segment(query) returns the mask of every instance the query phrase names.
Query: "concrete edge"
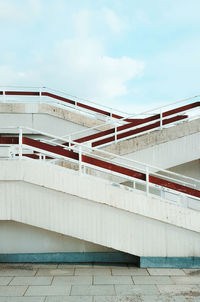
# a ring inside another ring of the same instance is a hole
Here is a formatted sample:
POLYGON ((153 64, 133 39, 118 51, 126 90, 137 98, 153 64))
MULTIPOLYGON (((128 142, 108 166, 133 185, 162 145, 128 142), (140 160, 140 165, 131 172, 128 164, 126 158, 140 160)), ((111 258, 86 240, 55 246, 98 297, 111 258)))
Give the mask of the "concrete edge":
POLYGON ((40 263, 128 263, 139 266, 139 257, 129 254, 121 252, 65 252, 62 253, 26 253, 4 254, 0 254, 0 263, 25 263, 29 262, 40 263))
POLYGON ((200 257, 140 257, 140 267, 143 268, 200 268, 200 257))

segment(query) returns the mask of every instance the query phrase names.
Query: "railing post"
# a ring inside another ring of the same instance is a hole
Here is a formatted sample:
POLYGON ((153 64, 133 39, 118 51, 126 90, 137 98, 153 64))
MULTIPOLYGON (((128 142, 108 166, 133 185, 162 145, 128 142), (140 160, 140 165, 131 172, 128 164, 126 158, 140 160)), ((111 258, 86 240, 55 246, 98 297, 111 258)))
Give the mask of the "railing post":
POLYGON ((40 86, 39 91, 39 102, 41 105, 42 99, 42 88, 40 86))
POLYGON ((77 100, 75 98, 75 108, 77 111, 77 100))
POLYGON ((22 139, 23 133, 22 134, 22 129, 23 128, 19 127, 19 151, 18 149, 19 155, 19 159, 22 159, 22 143, 23 143, 22 139))
POLYGON ((117 125, 115 125, 115 143, 117 143, 117 125))
POLYGON ((5 90, 3 90, 3 103, 5 103, 6 99, 5 90))
POLYGON ((79 173, 81 176, 82 172, 82 148, 83 147, 79 146, 79 173))
POLYGON ((68 148, 69 146, 69 152, 71 149, 70 150, 71 146, 71 136, 69 134, 68 139, 69 144, 68 148))
POLYGON ((160 109, 160 127, 161 131, 163 127, 163 116, 162 109, 160 109))
POLYGON ((149 194, 149 169, 147 165, 146 167, 146 191, 147 197, 149 194))

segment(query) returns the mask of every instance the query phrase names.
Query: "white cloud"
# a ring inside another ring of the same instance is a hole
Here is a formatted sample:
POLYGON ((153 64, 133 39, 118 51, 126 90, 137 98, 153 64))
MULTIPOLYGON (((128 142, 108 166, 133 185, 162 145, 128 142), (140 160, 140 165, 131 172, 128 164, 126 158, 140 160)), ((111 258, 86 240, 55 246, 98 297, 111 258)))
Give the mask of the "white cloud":
MULTIPOLYGON (((126 95, 128 93, 127 82, 135 77, 140 76, 144 68, 144 62, 125 56, 115 58, 107 55, 105 41, 95 35, 93 28, 96 12, 88 11, 83 10, 73 16, 71 30, 75 29, 75 34, 72 39, 67 39, 56 42, 56 36, 48 50, 42 51, 38 45, 38 49, 30 49, 29 56, 26 61, 33 63, 26 66, 20 65, 18 60, 16 66, 20 66, 20 69, 14 65, 0 66, 0 82, 4 85, 46 86, 65 90, 72 94, 79 96, 98 100, 105 104, 113 100, 114 98, 126 95)), ((120 28, 120 21, 113 20, 113 26, 115 23, 115 30, 120 28)), ((104 15, 101 11, 101 17, 104 21, 104 15)))
POLYGON ((18 2, 10 0, 0 0, 0 22, 18 23, 22 23, 29 22, 39 15, 41 11, 41 5, 40 0, 34 0, 18 1, 18 2))
POLYGON ((111 31, 115 33, 119 33, 125 28, 125 24, 120 19, 114 11, 109 9, 106 9, 104 10, 105 14, 105 19, 107 24, 111 30, 111 31))
POLYGON ((128 92, 126 85, 127 81, 135 77, 140 75, 144 68, 144 63, 128 57, 114 58, 106 56, 103 46, 98 40, 86 37, 84 39, 78 37, 72 40, 66 40, 59 43, 56 48, 54 54, 53 63, 51 66, 51 73, 56 73, 57 77, 60 77, 63 86, 70 87, 72 91, 77 91, 81 96, 103 99, 110 99, 124 95, 128 92))

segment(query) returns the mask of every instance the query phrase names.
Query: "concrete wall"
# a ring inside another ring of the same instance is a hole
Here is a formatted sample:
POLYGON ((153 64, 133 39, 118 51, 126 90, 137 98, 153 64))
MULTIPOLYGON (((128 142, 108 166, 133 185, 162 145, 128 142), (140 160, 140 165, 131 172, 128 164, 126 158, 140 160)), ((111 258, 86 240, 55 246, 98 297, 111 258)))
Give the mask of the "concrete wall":
POLYGON ((200 159, 198 159, 184 164, 175 166, 169 169, 169 171, 170 171, 180 174, 188 176, 196 179, 200 179, 200 159))
POLYGON ((135 160, 140 162, 149 164, 164 169, 168 169, 175 166, 184 164, 191 161, 198 160, 200 157, 200 147, 199 143, 200 139, 200 132, 190 135, 186 136, 160 144, 156 144, 156 141, 154 146, 124 155, 127 158, 135 160))
MULTIPOLYGON (((83 126, 60 118, 45 114, 33 114, 29 113, 25 114, 9 114, 3 113, 5 114, 1 114, 0 123, 0 128, 2 127, 6 127, 15 126, 13 127, 22 126, 29 127, 37 130, 52 134, 53 135, 62 136, 73 133, 74 132, 83 130, 88 128, 83 126)), ((13 133, 13 130, 2 130, 1 133, 13 133)), ((31 132, 29 131, 25 131, 29 133, 31 132)))
POLYGON ((81 176, 76 172, 42 162, 18 160, 19 161, 1 161, 0 178, 0 220, 13 220, 77 238, 139 256, 162 257, 179 257, 200 256, 200 231, 199 224, 200 212, 168 203, 156 198, 124 189, 119 187, 113 186, 108 182, 85 176, 81 176))
POLYGON ((38 253, 61 252, 101 252, 114 251, 114 250, 98 245, 82 240, 77 239, 69 236, 35 227, 25 224, 20 223, 13 221, 0 221, 0 253, 38 253))

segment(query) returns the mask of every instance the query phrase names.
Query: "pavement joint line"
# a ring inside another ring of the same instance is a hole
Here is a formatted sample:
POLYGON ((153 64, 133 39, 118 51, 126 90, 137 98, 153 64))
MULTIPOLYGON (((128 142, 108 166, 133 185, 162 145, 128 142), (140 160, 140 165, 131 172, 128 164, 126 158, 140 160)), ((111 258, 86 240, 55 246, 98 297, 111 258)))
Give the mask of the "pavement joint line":
POLYGON ((50 286, 52 286, 53 281, 55 276, 52 276, 52 278, 50 286))
POLYGON ((8 286, 9 286, 11 282, 12 282, 15 277, 16 276, 13 276, 10 281, 7 285, 8 286))
POLYGON ((70 288, 69 296, 71 296, 72 290, 72 284, 70 288))
POLYGON ((94 285, 94 274, 92 277, 92 285, 94 285))
POLYGON ((161 295, 162 294, 158 286, 158 284, 154 284, 156 288, 158 291, 159 295, 161 295))
POLYGON ((29 287, 29 284, 24 292, 25 293, 21 296, 25 296, 25 295, 29 287))

